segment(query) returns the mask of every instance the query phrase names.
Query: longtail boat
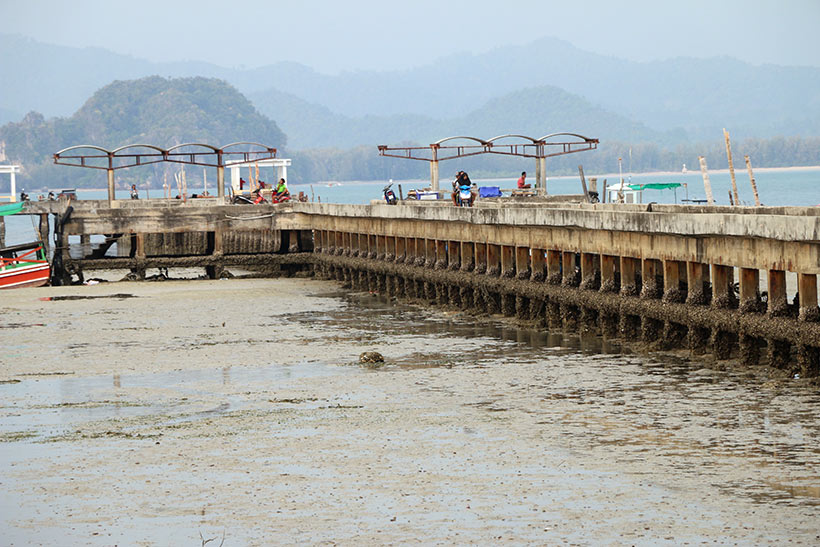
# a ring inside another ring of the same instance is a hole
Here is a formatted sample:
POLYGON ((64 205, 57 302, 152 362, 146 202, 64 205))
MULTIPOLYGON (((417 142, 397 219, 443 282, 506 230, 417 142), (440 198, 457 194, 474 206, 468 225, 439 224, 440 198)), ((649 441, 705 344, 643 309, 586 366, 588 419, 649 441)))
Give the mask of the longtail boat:
POLYGON ((50 281, 50 265, 47 259, 45 248, 40 241, 0 248, 0 289, 43 286, 50 281))
MULTIPOLYGON (((43 286, 50 281, 50 265, 47 259, 46 251, 41 241, 33 242, 4 247, 0 247, 0 289, 43 286)), ((0 206, 0 216, 12 215, 21 211, 25 204, 20 202, 0 206)))

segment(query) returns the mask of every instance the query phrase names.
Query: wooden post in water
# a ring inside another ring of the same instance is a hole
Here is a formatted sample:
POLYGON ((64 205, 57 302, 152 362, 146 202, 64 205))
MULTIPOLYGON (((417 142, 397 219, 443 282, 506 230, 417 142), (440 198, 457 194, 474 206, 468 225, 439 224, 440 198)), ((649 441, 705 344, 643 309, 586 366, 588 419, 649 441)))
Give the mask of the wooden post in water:
POLYGON ((727 155, 731 181, 732 185, 733 205, 740 205, 740 202, 737 187, 731 150, 730 139, 728 131, 725 128, 723 129, 724 135, 727 155))
POLYGON ((590 197, 587 188, 586 181, 584 175, 583 168, 580 164, 578 167, 581 180, 581 183, 585 201, 590 203, 590 197))
POLYGON ((759 207, 761 205, 760 202, 757 188, 755 179, 753 173, 749 155, 744 156, 750 180, 750 183, 753 191, 755 202, 755 206, 759 207))
POLYGON ((706 159, 702 156, 699 156, 699 160, 702 174, 707 201, 709 205, 714 205, 714 200, 710 181, 707 169, 706 159))

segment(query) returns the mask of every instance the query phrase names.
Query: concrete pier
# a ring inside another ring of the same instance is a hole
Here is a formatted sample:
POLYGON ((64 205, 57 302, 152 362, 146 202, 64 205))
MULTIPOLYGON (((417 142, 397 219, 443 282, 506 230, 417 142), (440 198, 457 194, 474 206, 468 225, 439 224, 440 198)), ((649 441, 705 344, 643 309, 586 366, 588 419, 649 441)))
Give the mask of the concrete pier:
POLYGON ((138 271, 181 263, 206 267, 213 275, 231 265, 287 264, 338 279, 353 287, 486 313, 502 313, 556 328, 640 341, 652 348, 687 348, 694 353, 710 352, 718 359, 737 358, 750 365, 763 362, 814 376, 820 369, 820 311, 818 307, 817 276, 820 271, 820 211, 810 208, 547 203, 459 208, 438 204, 401 202, 398 206, 317 204, 227 205, 212 199, 185 203, 149 200, 128 202, 71 201, 72 215, 65 217, 65 203, 31 203, 29 214, 55 214, 63 230, 60 251, 68 274, 77 275, 88 269, 122 267, 138 271), (113 257, 87 252, 92 234, 125 242, 126 255, 113 257), (785 273, 797 274, 797 295, 790 303, 785 273))

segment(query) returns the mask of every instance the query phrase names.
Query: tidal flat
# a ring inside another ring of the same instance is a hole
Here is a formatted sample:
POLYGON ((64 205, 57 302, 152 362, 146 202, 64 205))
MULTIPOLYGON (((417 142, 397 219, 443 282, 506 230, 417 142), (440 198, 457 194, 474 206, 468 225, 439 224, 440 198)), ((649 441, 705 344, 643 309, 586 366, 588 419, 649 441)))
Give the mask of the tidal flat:
POLYGON ((317 544, 657 544, 716 543, 816 545, 820 540, 820 396, 817 385, 739 367, 716 369, 677 353, 634 354, 598 338, 547 332, 503 319, 421 307, 342 290, 336 282, 308 279, 231 279, 215 281, 124 282, 4 291, 0 296, 0 468, 0 528, 7 545, 198 545, 208 538, 226 545, 317 544), (361 365, 357 356, 374 350, 386 357, 383 365, 361 365))

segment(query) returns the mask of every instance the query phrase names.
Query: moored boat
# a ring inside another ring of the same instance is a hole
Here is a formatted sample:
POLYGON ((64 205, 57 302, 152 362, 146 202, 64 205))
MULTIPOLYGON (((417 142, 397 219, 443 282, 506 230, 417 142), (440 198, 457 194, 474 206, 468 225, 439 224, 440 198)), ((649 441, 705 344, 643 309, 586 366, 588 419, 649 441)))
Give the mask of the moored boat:
POLYGON ((43 286, 50 281, 50 265, 47 259, 45 249, 41 241, 22 244, 0 248, 0 289, 43 286))

